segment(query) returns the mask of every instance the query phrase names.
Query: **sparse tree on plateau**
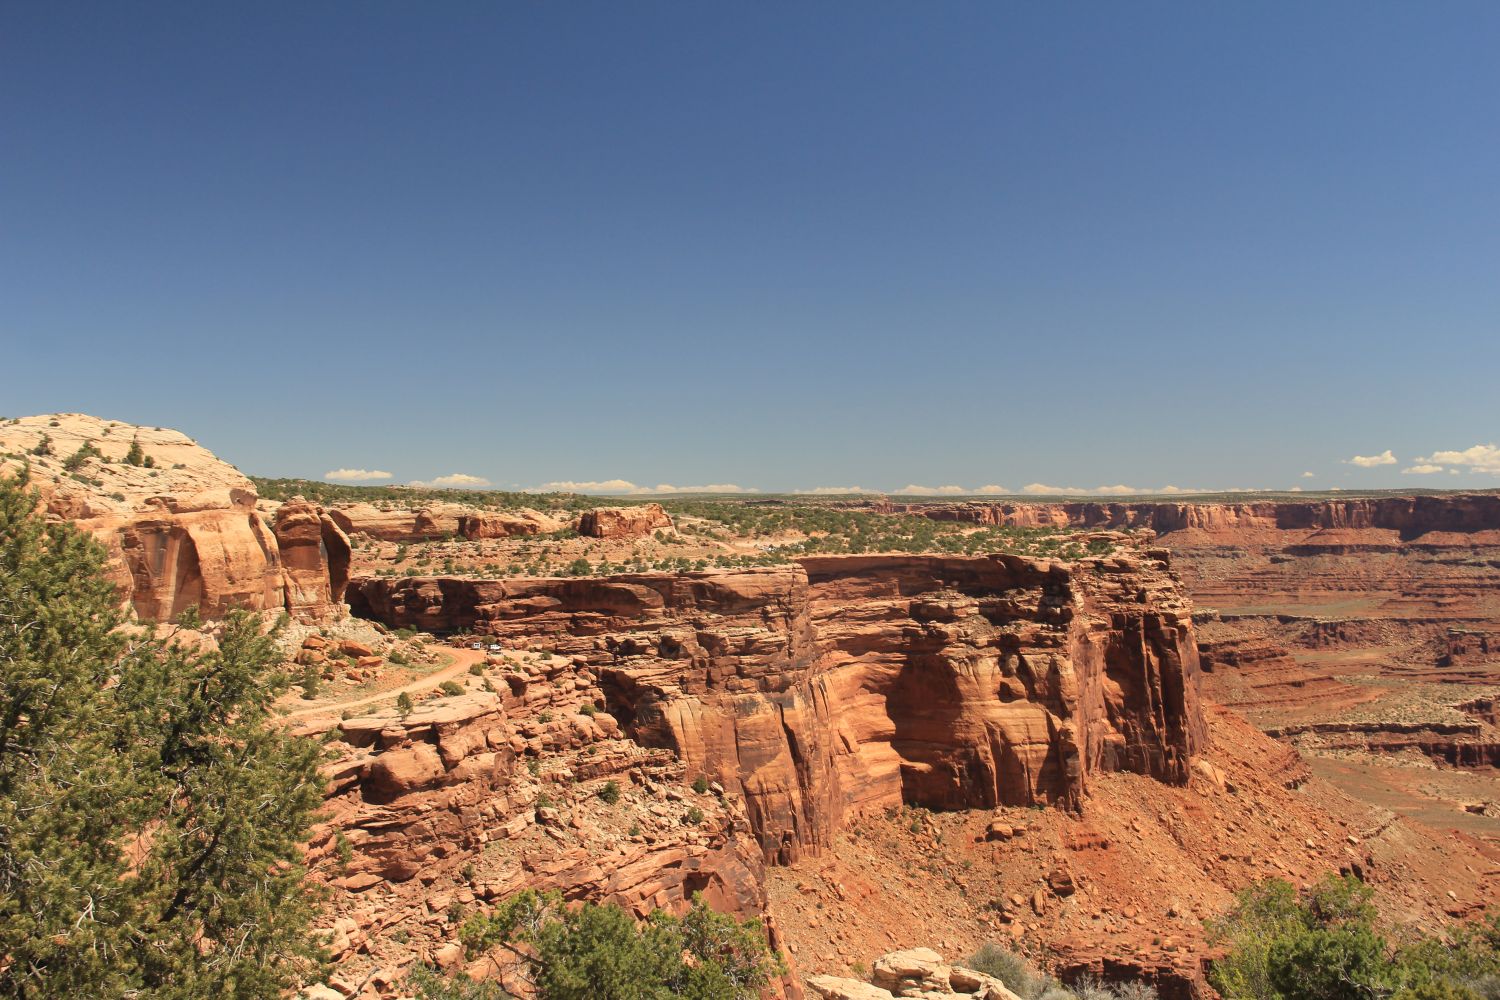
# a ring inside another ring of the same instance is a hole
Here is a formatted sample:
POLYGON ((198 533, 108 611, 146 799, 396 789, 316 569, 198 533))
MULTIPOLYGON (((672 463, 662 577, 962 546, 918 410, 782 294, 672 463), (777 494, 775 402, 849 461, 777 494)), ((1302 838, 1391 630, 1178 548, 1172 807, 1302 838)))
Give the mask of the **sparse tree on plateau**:
POLYGON ((247 613, 230 614, 216 633, 216 643, 200 650, 157 639, 125 622, 99 545, 69 525, 45 523, 20 479, 0 477, 0 996, 23 998, 126 997, 171 1000, 206 997, 273 998, 317 972, 321 957, 307 932, 318 902, 303 881, 301 845, 321 799, 317 745, 269 725, 271 700, 286 687, 271 640, 247 613))

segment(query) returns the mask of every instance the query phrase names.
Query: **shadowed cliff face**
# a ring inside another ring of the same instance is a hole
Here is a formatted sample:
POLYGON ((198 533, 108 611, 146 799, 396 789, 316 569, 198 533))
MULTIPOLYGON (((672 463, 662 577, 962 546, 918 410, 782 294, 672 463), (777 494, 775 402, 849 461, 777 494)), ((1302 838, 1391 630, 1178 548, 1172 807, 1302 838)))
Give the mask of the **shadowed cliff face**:
POLYGON ((485 632, 506 643, 552 648, 596 672, 610 711, 639 743, 672 749, 695 771, 742 792, 753 831, 768 859, 786 862, 824 846, 852 813, 904 803, 942 809, 1045 803, 1080 806, 1091 773, 1128 769, 1176 783, 1186 780, 1190 757, 1205 741, 1190 613, 1159 551, 1063 564, 1013 557, 862 556, 814 558, 776 569, 575 579, 361 579, 347 591, 354 612, 397 627, 485 632))

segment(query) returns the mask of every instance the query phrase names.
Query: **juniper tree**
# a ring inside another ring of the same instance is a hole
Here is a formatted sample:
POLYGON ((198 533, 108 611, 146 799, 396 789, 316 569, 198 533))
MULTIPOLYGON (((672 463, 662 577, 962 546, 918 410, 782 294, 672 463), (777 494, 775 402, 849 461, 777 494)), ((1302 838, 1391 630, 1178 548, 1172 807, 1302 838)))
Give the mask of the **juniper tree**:
POLYGON ((274 998, 315 971, 319 957, 307 933, 317 902, 303 882, 301 845, 321 798, 316 744, 269 725, 271 700, 286 687, 271 640, 248 613, 230 614, 204 649, 162 640, 125 620, 100 546, 69 525, 44 523, 33 496, 14 478, 0 477, 0 996, 19 997, 274 998))

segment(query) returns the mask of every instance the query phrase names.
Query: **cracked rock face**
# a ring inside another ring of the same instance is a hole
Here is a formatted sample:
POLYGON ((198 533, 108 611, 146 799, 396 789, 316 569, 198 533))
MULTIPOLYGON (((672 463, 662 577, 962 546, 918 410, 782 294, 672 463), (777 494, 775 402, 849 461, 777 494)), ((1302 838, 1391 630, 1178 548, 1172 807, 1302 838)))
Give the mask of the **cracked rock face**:
POLYGON ((179 431, 131 425, 80 414, 51 414, 0 423, 0 467, 9 475, 29 463, 31 480, 50 519, 71 521, 101 542, 108 552, 110 574, 139 617, 167 621, 193 605, 211 619, 237 608, 259 611, 287 611, 308 621, 338 615, 351 555, 347 538, 314 503, 284 504, 270 524, 257 508, 257 493, 248 478, 179 431), (132 445, 139 445, 142 465, 130 461, 132 445))
POLYGON ((824 846, 850 815, 905 803, 943 809, 1054 803, 1076 807, 1098 770, 1131 770, 1177 784, 1187 779, 1190 758, 1205 740, 1190 610, 1160 554, 1130 553, 1069 564, 1011 556, 857 556, 809 558, 784 568, 679 574, 645 574, 588 579, 361 579, 350 585, 350 603, 357 613, 395 627, 481 631, 507 644, 551 648, 596 674, 607 710, 636 741, 674 751, 689 769, 743 795, 751 828, 767 861, 786 863, 824 846))

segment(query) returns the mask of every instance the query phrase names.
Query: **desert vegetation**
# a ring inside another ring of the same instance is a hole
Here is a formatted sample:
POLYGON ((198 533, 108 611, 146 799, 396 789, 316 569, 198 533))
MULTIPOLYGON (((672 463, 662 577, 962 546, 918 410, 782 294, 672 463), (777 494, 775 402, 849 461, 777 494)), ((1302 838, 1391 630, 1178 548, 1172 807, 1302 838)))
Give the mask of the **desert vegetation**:
POLYGON ((642 924, 617 906, 588 903, 567 907, 558 893, 527 891, 514 896, 492 912, 468 916, 459 932, 468 954, 475 957, 496 948, 505 950, 519 967, 520 974, 540 1000, 745 1000, 759 996, 761 988, 785 971, 780 959, 770 952, 759 920, 742 921, 713 911, 698 894, 681 918, 659 910, 642 924))
POLYGON ((1385 926, 1378 917, 1370 887, 1352 877, 1331 875, 1303 892, 1283 880, 1272 880, 1239 892, 1235 909, 1211 925, 1212 934, 1230 953, 1213 964, 1209 980, 1227 1000, 1492 1000, 1500 996, 1500 915, 1491 914, 1481 922, 1453 927, 1441 937, 1385 926))
POLYGON ((292 737, 270 725, 271 703, 289 684, 272 641, 254 616, 235 611, 214 628, 179 639, 127 623, 103 571, 104 550, 68 524, 45 524, 31 495, 16 479, 0 477, 0 995, 31 999, 88 996, 275 998, 319 969, 320 953, 308 930, 318 901, 303 880, 302 843, 322 797, 316 742, 292 737))

